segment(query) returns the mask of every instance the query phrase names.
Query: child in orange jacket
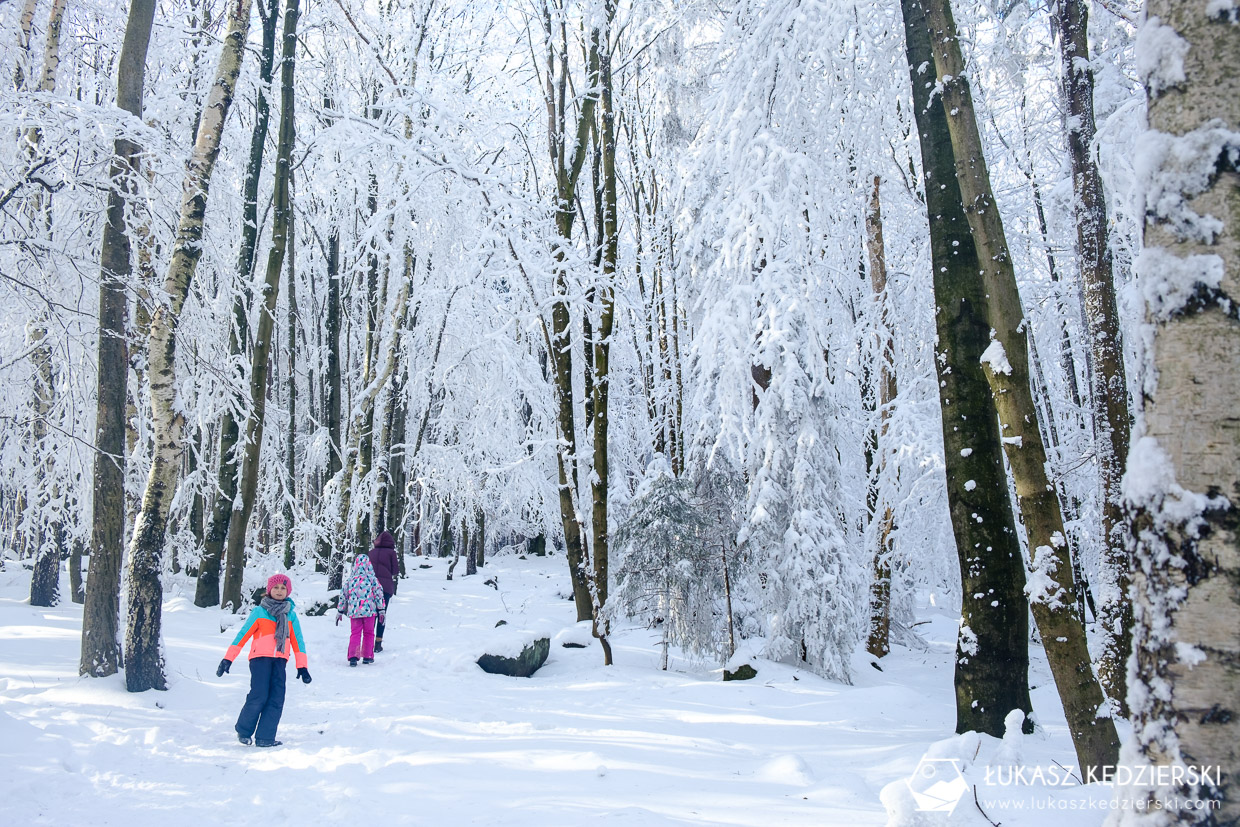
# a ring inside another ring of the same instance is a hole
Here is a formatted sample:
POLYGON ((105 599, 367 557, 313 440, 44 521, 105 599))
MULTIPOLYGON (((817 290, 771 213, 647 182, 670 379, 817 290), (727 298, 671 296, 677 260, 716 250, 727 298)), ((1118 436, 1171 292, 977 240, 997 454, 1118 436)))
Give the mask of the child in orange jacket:
POLYGON ((227 672, 246 642, 250 640, 249 664, 251 673, 251 687, 235 726, 239 741, 247 746, 253 742, 260 747, 275 747, 282 743, 275 738, 282 712, 285 694, 287 660, 295 654, 298 677, 307 685, 311 682, 300 624, 290 595, 292 586, 290 578, 283 574, 274 574, 267 581, 267 593, 259 605, 253 609, 217 668, 217 677, 227 672))

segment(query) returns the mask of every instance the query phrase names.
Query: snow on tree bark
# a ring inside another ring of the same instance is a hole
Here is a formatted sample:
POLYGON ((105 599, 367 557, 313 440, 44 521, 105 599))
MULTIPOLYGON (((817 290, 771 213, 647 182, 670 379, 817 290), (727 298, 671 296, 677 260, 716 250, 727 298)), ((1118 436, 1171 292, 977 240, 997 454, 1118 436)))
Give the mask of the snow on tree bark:
POLYGON ((251 364, 250 411, 242 453, 239 495, 241 508, 234 510, 230 521, 225 549, 224 578, 221 591, 221 606, 239 613, 246 604, 241 593, 245 565, 245 540, 255 502, 258 480, 258 468, 265 426, 271 346, 275 330, 275 314, 281 276, 289 241, 292 212, 289 194, 292 171, 292 154, 295 138, 294 77, 297 38, 296 31, 299 14, 299 0, 288 0, 284 14, 283 42, 281 65, 281 102, 273 199, 274 211, 271 248, 269 252, 251 364))
POLYGON ((230 0, 227 30, 215 79, 201 115, 195 144, 182 189, 182 200, 174 248, 163 286, 165 297, 152 314, 149 348, 149 367, 154 453, 129 554, 129 591, 125 646, 126 688, 132 692, 167 688, 160 645, 162 589, 160 578, 165 550, 168 509, 175 489, 184 439, 185 419, 176 408, 175 356, 177 344, 177 324, 202 252, 204 220, 211 179, 244 54, 252 0, 230 0))
POLYGON ((1023 591, 1024 569, 1002 460, 995 407, 980 361, 989 344, 988 295, 976 275, 980 265, 955 174, 956 163, 940 95, 934 94, 931 43, 924 0, 901 0, 914 109, 920 145, 930 236, 938 344, 936 348, 948 497, 962 584, 962 616, 955 667, 957 733, 973 730, 1003 737, 1006 717, 1014 708, 1029 713, 1032 708, 1028 688, 1028 604, 1023 591))
POLYGON ((1092 357, 1090 410, 1094 419, 1095 447, 1102 491, 1102 558, 1097 591, 1099 628, 1103 643, 1098 665, 1099 681, 1122 715, 1126 716, 1126 662, 1131 646, 1132 611, 1128 593, 1131 555, 1124 532, 1120 486, 1128 453, 1131 423, 1127 382, 1113 276, 1111 245, 1103 181, 1091 152, 1096 135, 1093 70, 1089 63, 1088 4, 1083 0, 1058 0, 1053 16, 1059 40, 1062 94, 1067 108, 1067 141, 1072 170, 1080 274, 1083 289, 1088 342, 1092 357))
POLYGON ((1135 430, 1124 487, 1129 527, 1135 542, 1133 655, 1129 667, 1129 695, 1135 738, 1125 760, 1158 766, 1220 767, 1223 773, 1199 784, 1133 787, 1122 793, 1137 806, 1158 797, 1173 806, 1127 811, 1117 824, 1240 824, 1240 518, 1240 421, 1236 417, 1240 372, 1240 102, 1240 11, 1230 2, 1201 3, 1149 0, 1146 19, 1137 37, 1137 63, 1147 90, 1149 129, 1140 143, 1139 171, 1145 211, 1144 249, 1137 262, 1138 283, 1146 302, 1153 372, 1144 389, 1144 416, 1135 430), (1217 810, 1194 808, 1202 798, 1220 803, 1217 810))
POLYGON ((926 0, 927 17, 931 27, 934 63, 938 75, 964 209, 978 253, 981 279, 987 294, 987 313, 993 341, 982 359, 1000 420, 1001 436, 1028 541, 1031 571, 1027 587, 1030 603, 1056 683, 1080 764, 1084 767, 1114 765, 1118 756, 1118 737, 1111 717, 1100 717, 1104 696, 1093 670, 1082 618, 1077 615, 1077 588, 1057 493, 1047 476, 1047 461, 1031 392, 1025 318, 998 206, 993 194, 967 76, 949 0, 926 0))
MULTIPOLYGON (((117 139, 110 172, 111 182, 102 246, 99 308, 100 328, 97 357, 95 458, 93 464, 93 498, 89 564, 83 613, 80 674, 101 678, 114 674, 121 668, 122 654, 119 638, 119 611, 120 579, 125 526, 125 419, 128 365, 126 334, 128 314, 127 286, 132 270, 130 241, 125 218, 125 199, 137 166, 138 146, 127 139, 117 139)), ((146 58, 155 10, 155 0, 132 0, 118 67, 117 106, 135 117, 141 117, 146 58)))
MULTIPOLYGON (((252 277, 258 237, 257 195, 270 120, 270 106, 266 92, 272 80, 279 6, 277 0, 260 0, 259 9, 262 25, 263 44, 259 57, 259 85, 257 94, 255 122, 251 135, 250 151, 242 187, 242 237, 238 258, 231 324, 229 332, 229 362, 235 372, 235 385, 229 388, 230 395, 236 395, 245 378, 241 371, 248 333, 248 318, 251 293, 249 286, 252 277)), ((219 606, 221 569, 229 527, 235 508, 240 463, 237 445, 240 429, 236 411, 241 401, 235 399, 236 405, 225 405, 220 419, 218 449, 217 489, 206 534, 194 601, 198 607, 219 606)))

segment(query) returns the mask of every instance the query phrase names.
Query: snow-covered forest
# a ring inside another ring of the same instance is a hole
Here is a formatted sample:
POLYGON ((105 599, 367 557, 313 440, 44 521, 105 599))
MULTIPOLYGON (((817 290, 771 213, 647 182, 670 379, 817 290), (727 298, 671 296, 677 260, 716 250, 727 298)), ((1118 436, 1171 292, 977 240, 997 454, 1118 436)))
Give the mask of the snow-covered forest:
MULTIPOLYGON (((0 0, 0 263, 0 594, 6 606, 52 607, 49 623, 80 623, 80 657, 67 666, 85 695, 120 682, 131 693, 185 688, 187 668, 165 638, 165 612, 185 629, 239 623, 273 573, 286 572, 326 610, 348 575, 348 560, 390 531, 405 575, 483 594, 546 580, 568 624, 590 630, 576 678, 602 681, 611 669, 653 706, 669 669, 710 676, 745 665, 857 694, 876 679, 923 681, 908 655, 936 650, 931 615, 953 618, 933 699, 943 731, 909 738, 916 756, 968 761, 968 738, 1003 739, 993 762, 1017 765, 1021 737, 1042 737, 1036 759, 1091 768, 1222 768, 1222 772, 1115 780, 1100 797, 1144 805, 1111 812, 1115 823, 1240 824, 1240 528, 1240 393, 1240 2, 1231 0, 233 0, 0 0), (644 680, 632 673, 635 634, 654 648, 644 680)), ((869 799, 895 825, 932 817, 887 789, 869 799)), ((0 662, 39 658, 15 630, 0 633, 0 662)), ((951 823, 990 822, 975 789, 951 823)), ((786 823, 819 823, 824 810, 805 809, 786 823)))

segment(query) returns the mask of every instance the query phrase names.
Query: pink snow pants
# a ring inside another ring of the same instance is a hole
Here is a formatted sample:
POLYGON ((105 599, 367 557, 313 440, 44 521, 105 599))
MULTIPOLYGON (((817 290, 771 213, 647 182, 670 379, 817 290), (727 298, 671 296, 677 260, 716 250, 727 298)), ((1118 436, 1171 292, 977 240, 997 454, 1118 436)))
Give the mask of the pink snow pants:
POLYGON ((351 628, 348 649, 348 659, 360 657, 374 659, 375 631, 377 617, 350 618, 351 628))

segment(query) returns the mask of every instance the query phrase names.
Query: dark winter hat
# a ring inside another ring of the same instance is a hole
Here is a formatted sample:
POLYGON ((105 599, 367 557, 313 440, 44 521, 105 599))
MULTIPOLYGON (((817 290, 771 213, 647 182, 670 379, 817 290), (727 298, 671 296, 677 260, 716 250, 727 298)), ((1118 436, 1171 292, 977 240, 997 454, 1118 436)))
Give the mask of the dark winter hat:
POLYGON ((395 548, 395 544, 394 539, 390 533, 386 531, 382 531, 376 538, 373 545, 377 548, 395 548))
POLYGON ((267 592, 270 593, 272 588, 276 585, 284 585, 287 589, 288 595, 292 594, 292 584, 290 579, 287 575, 280 573, 271 575, 267 582, 267 592))

